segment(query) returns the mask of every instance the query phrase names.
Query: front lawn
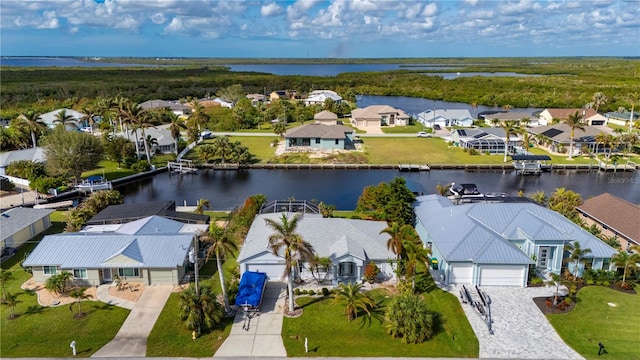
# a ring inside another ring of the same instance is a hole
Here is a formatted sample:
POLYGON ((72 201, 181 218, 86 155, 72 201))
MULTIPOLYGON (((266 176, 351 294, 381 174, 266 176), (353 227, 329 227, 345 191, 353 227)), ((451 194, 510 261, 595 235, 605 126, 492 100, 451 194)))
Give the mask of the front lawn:
MULTIPOLYGON (((602 286, 588 286, 581 289, 577 295, 577 304, 571 312, 566 314, 554 314, 546 315, 549 321, 564 341, 575 350, 587 359, 640 359, 640 348, 638 338, 640 331, 640 299, 638 295, 627 294, 602 286), (598 357, 598 343, 602 343, 608 353, 598 357), (607 303, 616 304, 612 307, 607 303)), ((636 285, 636 290, 640 289, 636 285)))
MULTIPOLYGON (((275 134, 273 137, 261 136, 228 136, 230 142, 239 141, 242 145, 247 147, 249 151, 255 158, 259 162, 265 162, 274 156, 275 148, 270 145, 276 139, 280 139, 275 134)), ((197 163, 203 163, 199 156, 198 149, 204 144, 213 144, 214 139, 207 139, 186 154, 185 159, 192 160, 197 163)))
POLYGON ((421 124, 413 124, 406 126, 393 126, 395 127, 383 126, 381 128, 382 132, 386 134, 416 134, 421 131, 432 132, 432 129, 426 128, 421 124))
MULTIPOLYGON (((300 318, 284 318, 282 337, 288 356, 293 357, 307 356, 312 357, 425 357, 479 357, 478 341, 456 297, 437 288, 424 295, 425 301, 430 308, 441 315, 443 324, 442 328, 434 338, 421 344, 406 344, 386 334, 384 323, 380 320, 374 318, 369 322, 363 322, 361 317, 349 323, 344 314, 344 307, 338 304, 334 305, 331 297, 323 298, 301 297, 295 300, 305 310, 300 318), (308 338, 309 353, 305 353, 304 344, 305 338, 308 338)), ((372 291, 373 298, 384 306, 389 304, 391 295, 385 288, 372 291)))

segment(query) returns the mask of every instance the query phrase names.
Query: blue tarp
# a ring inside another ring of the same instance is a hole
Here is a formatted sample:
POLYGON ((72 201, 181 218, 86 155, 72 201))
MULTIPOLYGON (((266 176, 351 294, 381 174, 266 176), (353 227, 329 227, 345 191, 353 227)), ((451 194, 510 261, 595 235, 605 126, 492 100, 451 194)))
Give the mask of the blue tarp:
POLYGON ((248 271, 243 273, 243 275, 239 285, 238 293, 236 299, 236 306, 244 306, 259 307, 261 303, 267 277, 266 273, 258 272, 252 272, 248 271))

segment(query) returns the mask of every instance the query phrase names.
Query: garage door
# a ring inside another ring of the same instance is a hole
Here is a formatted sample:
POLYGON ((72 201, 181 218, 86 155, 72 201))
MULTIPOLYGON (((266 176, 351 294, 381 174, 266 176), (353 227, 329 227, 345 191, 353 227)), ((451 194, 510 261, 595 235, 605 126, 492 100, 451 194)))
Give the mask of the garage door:
POLYGON ((280 264, 247 264, 247 270, 257 272, 263 272, 267 274, 269 281, 280 281, 281 279, 284 281, 283 275, 284 271, 284 265, 280 264))
POLYGON ((479 286, 523 286, 526 267, 521 265, 480 265, 480 277, 479 286))
POLYGON ((465 284, 469 285, 472 283, 473 265, 472 263, 464 264, 452 264, 451 267, 451 273, 450 271, 451 277, 449 283, 461 284, 465 284))

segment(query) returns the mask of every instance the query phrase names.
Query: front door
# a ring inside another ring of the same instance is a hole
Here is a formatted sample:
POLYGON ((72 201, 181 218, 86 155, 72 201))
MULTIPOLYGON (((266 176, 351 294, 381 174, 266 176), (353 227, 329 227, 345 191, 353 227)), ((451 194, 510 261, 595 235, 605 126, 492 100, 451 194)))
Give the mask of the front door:
POLYGON ((103 269, 102 272, 103 277, 103 281, 108 282, 112 281, 112 272, 110 268, 108 269, 103 269))
POLYGON ((542 268, 547 268, 548 264, 550 248, 549 246, 541 246, 539 249, 537 263, 537 267, 542 268))

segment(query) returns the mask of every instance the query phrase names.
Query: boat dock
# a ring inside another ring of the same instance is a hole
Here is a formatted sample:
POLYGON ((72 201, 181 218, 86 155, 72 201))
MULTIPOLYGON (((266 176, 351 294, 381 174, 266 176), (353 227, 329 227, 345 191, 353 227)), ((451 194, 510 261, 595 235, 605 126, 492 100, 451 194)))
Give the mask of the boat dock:
POLYGON ((403 172, 407 172, 407 171, 411 172, 424 171, 430 171, 430 167, 428 165, 410 164, 399 164, 398 167, 399 171, 403 172))
POLYGON ((194 165, 192 160, 186 160, 182 159, 178 162, 167 162, 167 167, 169 172, 181 174, 192 174, 197 172, 197 168, 194 165))

